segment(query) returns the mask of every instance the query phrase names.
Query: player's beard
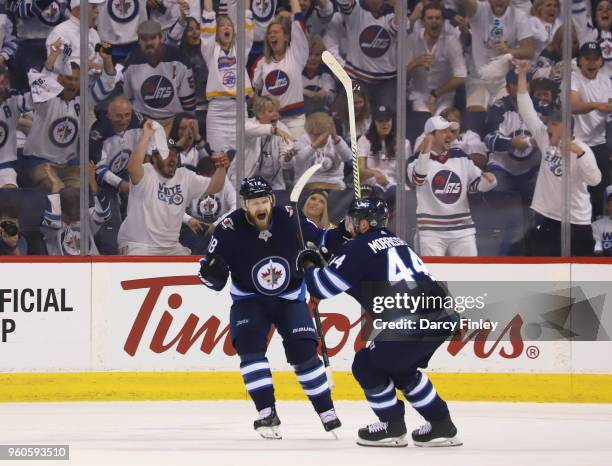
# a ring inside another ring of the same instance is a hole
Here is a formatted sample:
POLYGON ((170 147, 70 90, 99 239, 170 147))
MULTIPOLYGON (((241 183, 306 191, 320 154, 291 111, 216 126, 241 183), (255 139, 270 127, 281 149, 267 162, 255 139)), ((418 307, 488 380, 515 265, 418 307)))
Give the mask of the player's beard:
POLYGON ((268 229, 271 218, 271 210, 267 208, 257 208, 253 213, 249 210, 246 211, 248 221, 259 229, 262 230, 268 229))

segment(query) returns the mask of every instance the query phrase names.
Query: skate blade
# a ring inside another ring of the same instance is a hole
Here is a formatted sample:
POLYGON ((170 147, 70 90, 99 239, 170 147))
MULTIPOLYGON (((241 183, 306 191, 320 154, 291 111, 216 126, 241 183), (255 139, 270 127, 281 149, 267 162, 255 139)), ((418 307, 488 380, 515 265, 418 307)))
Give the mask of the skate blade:
POLYGON ((279 429, 276 425, 272 427, 261 427, 256 429, 256 430, 260 435, 262 438, 267 439, 275 440, 276 439, 282 439, 282 437, 279 429))
POLYGON ((329 431, 328 432, 333 435, 334 439, 339 440, 339 436, 338 431, 339 433, 339 428, 337 428, 329 431))
POLYGON ((370 441, 362 439, 357 439, 356 443, 361 446, 372 447, 404 447, 408 446, 408 441, 405 435, 399 437, 391 438, 380 441, 370 441))
POLYGON ((447 447, 454 447, 463 445, 463 443, 457 436, 450 438, 440 438, 434 439, 428 442, 420 442, 414 441, 414 445, 418 447, 428 448, 447 447))

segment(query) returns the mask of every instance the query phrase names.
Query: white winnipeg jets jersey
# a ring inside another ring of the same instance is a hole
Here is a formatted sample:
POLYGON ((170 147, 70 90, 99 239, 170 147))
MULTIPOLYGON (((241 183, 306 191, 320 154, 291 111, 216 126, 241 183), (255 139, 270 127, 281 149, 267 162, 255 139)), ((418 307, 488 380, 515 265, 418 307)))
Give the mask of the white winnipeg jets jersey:
POLYGON ((29 93, 22 95, 12 95, 0 103, 0 169, 3 168, 3 164, 17 160, 17 122, 21 114, 32 110, 32 102, 31 95, 29 93))

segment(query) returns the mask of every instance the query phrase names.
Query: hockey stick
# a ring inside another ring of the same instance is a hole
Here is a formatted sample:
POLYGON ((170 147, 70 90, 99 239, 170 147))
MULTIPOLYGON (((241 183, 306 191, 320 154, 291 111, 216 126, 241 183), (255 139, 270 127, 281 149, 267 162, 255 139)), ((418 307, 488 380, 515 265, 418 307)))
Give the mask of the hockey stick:
POLYGON ((353 175, 354 195, 356 199, 361 197, 361 191, 359 170, 358 161, 358 152, 354 106, 353 95, 352 80, 333 55, 328 51, 324 51, 322 55, 322 60, 328 67, 343 86, 346 94, 349 118, 349 128, 352 154, 353 158, 353 175))
MULTIPOLYGON (((296 183, 290 194, 290 202, 294 210, 298 232, 300 245, 302 249, 306 248, 298 208, 299 199, 304 188, 314 173, 323 166, 320 164, 315 164, 303 173, 296 183)), ((317 332, 321 341, 322 358, 324 364, 330 390, 333 390, 334 386, 333 374, 331 368, 329 360, 327 348, 322 330, 321 318, 318 308, 318 301, 311 297, 311 302, 313 305, 313 313, 317 332)))

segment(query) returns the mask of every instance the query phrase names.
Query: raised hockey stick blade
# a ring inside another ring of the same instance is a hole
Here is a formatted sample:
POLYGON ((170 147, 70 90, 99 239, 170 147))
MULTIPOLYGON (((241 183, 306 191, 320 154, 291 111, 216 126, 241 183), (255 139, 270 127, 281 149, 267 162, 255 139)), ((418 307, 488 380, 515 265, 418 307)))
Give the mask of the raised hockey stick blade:
POLYGON ((342 84, 346 93, 349 118, 349 127, 351 148, 353 159, 353 176, 354 192, 355 198, 361 198, 361 191, 359 170, 358 163, 358 152, 354 106, 353 97, 353 85, 352 80, 333 55, 327 51, 323 51, 322 58, 323 61, 342 84))
POLYGON ((319 170, 323 166, 320 164, 315 164, 309 168, 300 176, 291 192, 290 197, 290 202, 294 203, 298 203, 299 199, 304 187, 315 172, 319 170))

